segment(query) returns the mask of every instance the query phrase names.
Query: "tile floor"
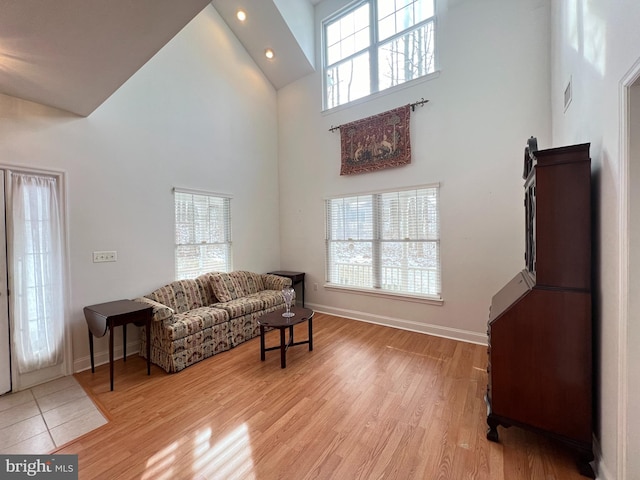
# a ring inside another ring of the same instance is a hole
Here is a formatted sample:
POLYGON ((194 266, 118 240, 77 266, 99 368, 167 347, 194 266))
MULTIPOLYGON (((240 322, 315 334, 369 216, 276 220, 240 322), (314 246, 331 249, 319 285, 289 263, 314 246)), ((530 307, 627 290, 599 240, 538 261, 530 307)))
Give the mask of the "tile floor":
POLYGON ((6 394, 0 397, 0 451, 4 454, 44 454, 108 422, 82 388, 71 375, 19 392, 6 394))

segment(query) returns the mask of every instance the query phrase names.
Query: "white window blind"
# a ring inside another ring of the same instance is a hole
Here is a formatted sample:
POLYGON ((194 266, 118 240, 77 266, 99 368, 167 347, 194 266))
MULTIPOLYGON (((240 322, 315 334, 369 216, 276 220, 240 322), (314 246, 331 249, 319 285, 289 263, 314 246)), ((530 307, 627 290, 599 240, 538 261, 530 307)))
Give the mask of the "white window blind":
POLYGON ((407 190, 384 192, 330 199, 326 200, 326 232, 327 282, 332 285, 366 289, 439 299, 441 294, 440 282, 439 221, 439 190, 436 185, 407 190))
POLYGON ((197 193, 175 189, 175 267, 177 280, 196 277, 204 273, 212 271, 222 271, 226 272, 232 270, 231 259, 231 227, 230 198, 223 196, 197 193))

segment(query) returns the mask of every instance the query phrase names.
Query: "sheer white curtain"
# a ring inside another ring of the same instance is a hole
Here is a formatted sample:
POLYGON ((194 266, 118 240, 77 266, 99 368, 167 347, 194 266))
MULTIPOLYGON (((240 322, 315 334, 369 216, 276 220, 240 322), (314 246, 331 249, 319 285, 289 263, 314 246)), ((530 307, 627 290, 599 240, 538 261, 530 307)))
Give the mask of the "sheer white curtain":
POLYGON ((10 241, 9 250, 11 305, 13 320, 13 345, 19 373, 26 373, 59 364, 63 361, 64 319, 63 238, 58 182, 55 177, 10 172, 8 211, 10 241))

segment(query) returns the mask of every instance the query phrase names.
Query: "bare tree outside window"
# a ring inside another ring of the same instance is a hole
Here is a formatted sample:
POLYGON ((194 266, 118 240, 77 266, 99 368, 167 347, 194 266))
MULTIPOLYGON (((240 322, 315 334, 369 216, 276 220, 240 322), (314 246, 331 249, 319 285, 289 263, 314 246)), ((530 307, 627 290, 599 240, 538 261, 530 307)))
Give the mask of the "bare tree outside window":
POLYGON ((379 63, 379 79, 380 91, 429 74, 435 72, 434 55, 434 32, 432 21, 379 47, 378 53, 379 63))
POLYGON ((406 0, 402 2, 393 2, 389 0, 369 0, 355 5, 354 7, 324 22, 324 36, 325 108, 329 109, 371 94, 430 74, 435 72, 435 15, 434 0, 406 0))

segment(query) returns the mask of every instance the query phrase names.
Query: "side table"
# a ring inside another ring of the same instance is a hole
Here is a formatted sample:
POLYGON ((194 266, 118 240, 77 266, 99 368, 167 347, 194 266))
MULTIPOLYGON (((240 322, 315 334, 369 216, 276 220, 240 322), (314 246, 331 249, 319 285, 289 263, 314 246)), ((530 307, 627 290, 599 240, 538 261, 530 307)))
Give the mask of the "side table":
POLYGON ((292 317, 282 317, 283 309, 274 311, 266 314, 258 318, 257 322, 260 328, 261 361, 265 361, 265 352, 278 349, 281 357, 281 368, 286 368, 286 351, 292 346, 307 344, 309 351, 313 351, 313 346, 312 321, 314 314, 312 310, 293 306, 290 311, 295 315, 292 317), (265 344, 265 339, 266 327, 280 330, 280 345, 267 348, 265 344), (294 342, 294 325, 308 321, 308 339, 305 341, 294 342), (287 343, 285 336, 285 331, 289 329, 289 339, 287 343))
POLYGON ((293 288, 300 283, 302 284, 301 291, 301 295, 302 305, 303 309, 305 305, 305 281, 304 283, 305 276, 305 272, 283 271, 273 271, 267 273, 271 274, 276 275, 284 277, 291 279, 293 288))
POLYGON ((103 337, 109 330, 109 353, 110 375, 110 390, 114 390, 113 367, 113 329, 118 326, 123 326, 123 357, 126 362, 126 332, 127 324, 133 323, 139 326, 143 324, 146 326, 147 354, 147 372, 150 376, 150 334, 152 315, 152 307, 143 303, 127 300, 119 300, 110 302, 84 307, 84 313, 88 328, 92 373, 95 373, 93 337, 103 337))

